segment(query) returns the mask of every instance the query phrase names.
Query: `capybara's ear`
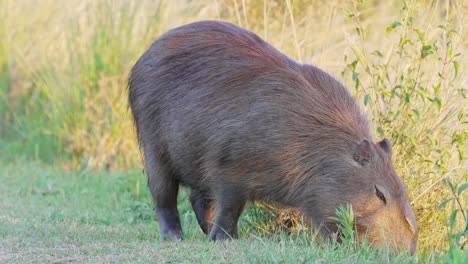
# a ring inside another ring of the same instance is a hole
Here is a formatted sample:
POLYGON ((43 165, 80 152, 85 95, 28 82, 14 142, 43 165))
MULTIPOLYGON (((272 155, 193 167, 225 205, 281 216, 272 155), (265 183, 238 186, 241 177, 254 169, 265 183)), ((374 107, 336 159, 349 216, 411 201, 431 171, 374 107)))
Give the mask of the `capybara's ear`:
POLYGON ((372 147, 368 140, 364 140, 358 145, 357 145, 354 151, 353 156, 354 160, 362 166, 364 166, 369 163, 372 153, 372 147))
POLYGON ((392 149, 391 142, 386 138, 383 139, 383 140, 378 143, 381 148, 387 153, 390 154, 392 153, 392 149))

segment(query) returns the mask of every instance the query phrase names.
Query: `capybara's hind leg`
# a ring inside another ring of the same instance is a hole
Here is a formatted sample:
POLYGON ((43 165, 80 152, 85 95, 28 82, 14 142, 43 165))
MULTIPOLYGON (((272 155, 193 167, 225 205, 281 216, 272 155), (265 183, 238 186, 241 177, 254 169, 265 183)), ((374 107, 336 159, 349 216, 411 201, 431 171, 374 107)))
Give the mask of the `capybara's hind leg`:
POLYGON ((146 168, 148 175, 148 184, 155 206, 156 219, 159 223, 161 238, 165 240, 182 240, 182 234, 178 210, 177 209, 177 198, 179 183, 173 178, 167 165, 153 157, 150 152, 145 150, 145 158, 146 168))
POLYGON ((194 189, 192 189, 190 196, 190 201, 198 222, 203 232, 207 235, 209 234, 212 224, 214 212, 213 208, 214 206, 214 201, 212 200, 207 192, 194 189))
POLYGON ((245 203, 244 198, 233 188, 228 188, 219 193, 219 195, 215 196, 216 201, 215 210, 215 220, 213 225, 209 234, 209 240, 223 240, 238 237, 237 224, 239 217, 243 210, 245 203))

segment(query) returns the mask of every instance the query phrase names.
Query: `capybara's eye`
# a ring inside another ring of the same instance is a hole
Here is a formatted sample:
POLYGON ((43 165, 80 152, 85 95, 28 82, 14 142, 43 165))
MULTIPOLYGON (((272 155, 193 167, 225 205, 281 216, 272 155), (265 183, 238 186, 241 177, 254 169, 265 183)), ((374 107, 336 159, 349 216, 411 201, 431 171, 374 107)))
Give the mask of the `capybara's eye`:
POLYGON ((386 203, 386 199, 384 195, 377 187, 378 186, 375 186, 376 194, 379 199, 383 201, 382 202, 386 205, 387 201, 386 203))

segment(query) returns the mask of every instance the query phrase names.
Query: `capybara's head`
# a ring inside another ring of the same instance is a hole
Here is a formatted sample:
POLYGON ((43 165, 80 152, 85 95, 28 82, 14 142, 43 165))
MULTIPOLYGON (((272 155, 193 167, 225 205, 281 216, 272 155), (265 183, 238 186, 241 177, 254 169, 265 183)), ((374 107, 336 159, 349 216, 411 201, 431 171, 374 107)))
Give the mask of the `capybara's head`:
POLYGON ((391 143, 386 139, 374 144, 366 140, 355 146, 353 158, 360 167, 359 171, 366 180, 365 182, 361 181, 362 187, 360 190, 356 190, 355 197, 350 200, 355 214, 357 227, 360 239, 367 235, 370 243, 379 246, 387 245, 398 250, 408 250, 411 254, 415 253, 418 235, 418 230, 414 214, 410 206, 404 186, 396 173, 392 164, 392 154, 391 143))

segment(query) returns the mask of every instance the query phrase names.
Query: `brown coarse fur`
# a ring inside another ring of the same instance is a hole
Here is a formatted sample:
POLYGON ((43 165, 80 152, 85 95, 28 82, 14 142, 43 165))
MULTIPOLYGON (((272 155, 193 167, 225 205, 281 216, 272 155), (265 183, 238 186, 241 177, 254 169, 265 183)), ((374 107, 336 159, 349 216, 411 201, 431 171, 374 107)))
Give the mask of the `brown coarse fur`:
POLYGON ((414 253, 417 237, 417 229, 404 186, 393 168, 390 142, 385 139, 377 143, 373 141, 366 116, 345 87, 328 74, 314 66, 295 62, 251 32, 225 22, 203 21, 176 28, 161 36, 141 57, 132 70, 129 80, 129 101, 135 121, 139 141, 144 153, 149 185, 155 204, 162 238, 181 239, 182 235, 176 204, 178 185, 189 186, 192 191, 190 199, 201 227, 214 240, 237 236, 237 221, 246 201, 259 200, 277 202, 301 209, 325 235, 337 231, 337 224, 330 219, 340 205, 351 203, 355 209, 360 234, 368 233, 370 241, 378 245, 390 241, 414 253))

